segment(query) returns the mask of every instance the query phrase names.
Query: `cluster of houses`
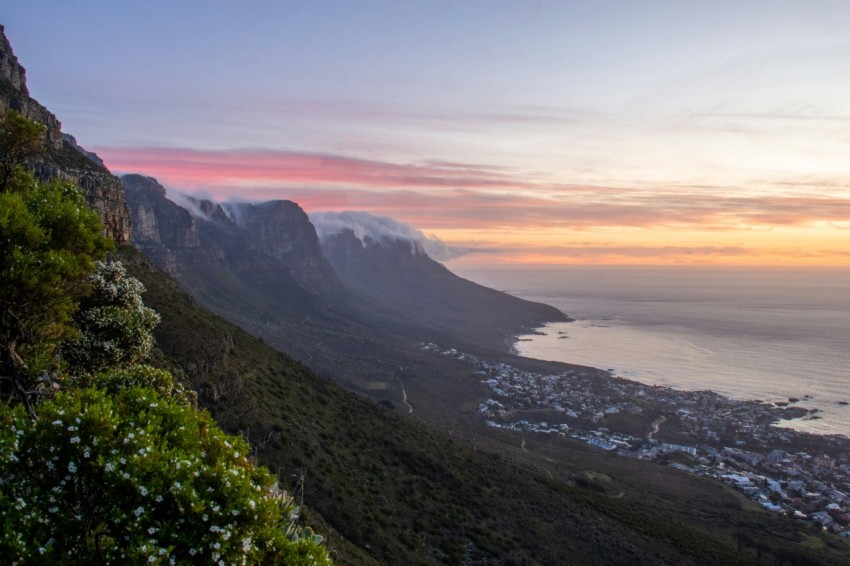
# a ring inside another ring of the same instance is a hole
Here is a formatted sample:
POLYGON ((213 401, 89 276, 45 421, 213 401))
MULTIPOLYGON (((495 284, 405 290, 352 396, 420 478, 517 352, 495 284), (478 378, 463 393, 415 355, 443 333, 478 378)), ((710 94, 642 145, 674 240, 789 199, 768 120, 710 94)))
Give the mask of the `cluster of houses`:
POLYGON ((479 405, 479 413, 488 425, 502 428, 568 436, 619 455, 657 462, 728 483, 767 510, 814 522, 850 539, 850 460, 850 441, 846 437, 814 435, 775 426, 781 420, 816 417, 816 411, 796 406, 797 398, 781 403, 733 400, 710 391, 682 391, 615 378, 608 372, 586 368, 568 369, 556 375, 547 375, 497 362, 492 362, 429 342, 422 348, 469 362, 476 376, 488 387, 491 396, 479 405))

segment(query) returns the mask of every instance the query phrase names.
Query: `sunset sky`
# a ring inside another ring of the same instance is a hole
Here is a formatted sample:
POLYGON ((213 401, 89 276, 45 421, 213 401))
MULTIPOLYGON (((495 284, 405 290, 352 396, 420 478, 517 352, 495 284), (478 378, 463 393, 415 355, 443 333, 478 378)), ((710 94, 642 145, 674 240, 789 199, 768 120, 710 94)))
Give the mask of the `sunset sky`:
POLYGON ((143 2, 3 0, 0 19, 27 74, 31 94, 53 111, 82 145, 97 152, 114 172, 153 175, 171 190, 206 194, 219 199, 292 199, 308 211, 360 210, 398 218, 468 253, 453 261, 458 265, 554 263, 778 265, 850 266, 850 1, 537 0, 395 1, 191 1, 143 2))

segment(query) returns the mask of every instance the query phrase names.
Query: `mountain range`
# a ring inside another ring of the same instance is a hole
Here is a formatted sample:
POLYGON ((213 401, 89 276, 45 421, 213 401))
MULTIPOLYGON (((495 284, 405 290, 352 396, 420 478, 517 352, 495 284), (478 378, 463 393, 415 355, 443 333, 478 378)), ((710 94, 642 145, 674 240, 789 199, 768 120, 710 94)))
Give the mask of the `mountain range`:
POLYGON ((567 316, 553 308, 489 289, 454 275, 411 240, 378 241, 367 236, 359 240, 350 229, 320 239, 308 216, 296 203, 281 200, 258 203, 218 203, 177 195, 172 202, 157 180, 139 175, 126 175, 122 179, 133 222, 133 243, 160 267, 175 277, 202 304, 279 348, 309 363, 313 369, 330 376, 341 376, 350 385, 396 403, 403 397, 397 382, 399 369, 415 365, 423 340, 449 343, 475 351, 504 352, 513 334, 546 321, 567 320, 567 316))
MULTIPOLYGON (((319 236, 306 213, 294 202, 222 203, 170 194, 154 179, 140 175, 113 176, 99 160, 64 132, 55 116, 28 95, 24 72, 4 35, 0 39, 0 113, 13 109, 47 126, 48 154, 30 165, 41 178, 68 177, 82 185, 89 203, 101 216, 107 233, 121 245, 116 255, 146 286, 145 302, 162 314, 151 363, 167 368, 198 393, 199 403, 228 431, 246 436, 258 457, 288 484, 305 477, 303 519, 323 533, 339 564, 391 564, 755 564, 775 562, 848 564, 846 545, 810 526, 766 513, 723 484, 663 466, 617 456, 556 435, 528 434, 485 426, 475 411, 487 390, 468 363, 423 349, 422 342, 434 342, 498 363, 555 372, 571 367, 520 358, 509 352, 510 336, 542 322, 568 318, 556 309, 500 293, 455 276, 412 239, 374 237, 344 229, 319 236)), ((609 379, 607 372, 581 368, 599 379, 609 379)))

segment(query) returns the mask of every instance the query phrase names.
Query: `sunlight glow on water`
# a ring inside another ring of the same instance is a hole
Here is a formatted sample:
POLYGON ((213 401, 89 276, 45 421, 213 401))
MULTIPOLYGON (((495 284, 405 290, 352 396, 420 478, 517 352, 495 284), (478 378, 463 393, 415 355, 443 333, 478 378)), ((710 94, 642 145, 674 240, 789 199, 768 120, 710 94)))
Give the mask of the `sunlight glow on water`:
POLYGON ((820 420, 794 421, 788 425, 800 430, 850 435, 850 407, 838 403, 850 398, 850 272, 834 270, 811 271, 739 269, 586 267, 527 271, 481 270, 461 274, 476 281, 533 300, 550 304, 577 319, 574 323, 554 323, 538 330, 544 334, 520 336, 515 348, 524 356, 613 369, 617 375, 650 384, 666 385, 680 389, 709 389, 736 398, 786 402, 790 396, 802 399, 800 406, 821 409, 820 420))

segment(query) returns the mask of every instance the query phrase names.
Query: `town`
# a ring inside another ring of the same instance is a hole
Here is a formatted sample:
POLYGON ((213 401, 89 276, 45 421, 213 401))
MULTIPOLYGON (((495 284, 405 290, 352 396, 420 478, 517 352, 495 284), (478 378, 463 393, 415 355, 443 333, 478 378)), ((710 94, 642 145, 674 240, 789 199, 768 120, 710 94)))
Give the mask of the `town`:
POLYGON ((680 391, 667 387, 651 386, 613 376, 609 371, 586 368, 569 369, 554 375, 546 375, 501 363, 488 362, 454 349, 426 343, 421 348, 471 363, 476 376, 489 387, 490 397, 480 404, 478 412, 490 427, 568 436, 622 456, 643 459, 723 481, 768 510, 818 524, 823 528, 850 539, 850 438, 838 435, 815 435, 778 426, 783 420, 817 418, 817 410, 794 406, 801 400, 793 397, 786 402, 738 401, 710 391, 680 391))

